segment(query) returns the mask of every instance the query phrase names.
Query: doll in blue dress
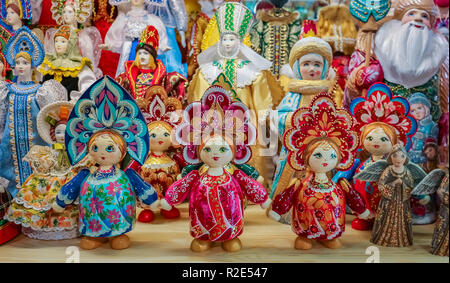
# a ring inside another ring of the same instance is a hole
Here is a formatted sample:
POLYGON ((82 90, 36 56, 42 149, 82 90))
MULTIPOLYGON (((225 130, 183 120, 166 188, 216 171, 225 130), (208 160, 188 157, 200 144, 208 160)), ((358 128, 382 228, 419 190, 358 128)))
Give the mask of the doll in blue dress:
POLYGON ((127 249, 130 245, 130 240, 126 234, 134 228, 136 216, 136 203, 138 199, 145 205, 154 209, 158 204, 156 191, 152 186, 143 181, 133 169, 121 170, 119 164, 128 152, 130 157, 143 164, 148 153, 149 145, 149 137, 144 118, 137 105, 130 95, 118 84, 111 78, 106 76, 95 83, 82 95, 75 105, 70 115, 66 130, 65 143, 69 158, 73 165, 84 159, 88 154, 98 167, 82 170, 69 182, 62 187, 52 208, 58 212, 79 198, 79 230, 83 237, 80 244, 80 248, 89 250, 97 248, 103 243, 109 241, 112 249, 127 249))

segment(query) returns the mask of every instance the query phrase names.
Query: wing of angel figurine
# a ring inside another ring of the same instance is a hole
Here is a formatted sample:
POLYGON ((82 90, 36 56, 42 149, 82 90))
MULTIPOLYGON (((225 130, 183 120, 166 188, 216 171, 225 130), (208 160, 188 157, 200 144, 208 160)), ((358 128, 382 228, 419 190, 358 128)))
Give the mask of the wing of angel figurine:
POLYGON ((439 187, 442 181, 446 174, 444 170, 440 169, 435 169, 432 171, 422 179, 419 184, 415 187, 411 193, 411 194, 416 195, 428 195, 434 193, 439 187))
POLYGON ((425 171, 418 165, 414 163, 410 162, 406 165, 406 166, 411 173, 412 176, 414 180, 414 186, 417 186, 427 175, 425 171))
POLYGON ((375 182, 379 180, 383 172, 388 166, 388 164, 386 160, 380 160, 368 166, 362 171, 352 178, 364 181, 375 182))

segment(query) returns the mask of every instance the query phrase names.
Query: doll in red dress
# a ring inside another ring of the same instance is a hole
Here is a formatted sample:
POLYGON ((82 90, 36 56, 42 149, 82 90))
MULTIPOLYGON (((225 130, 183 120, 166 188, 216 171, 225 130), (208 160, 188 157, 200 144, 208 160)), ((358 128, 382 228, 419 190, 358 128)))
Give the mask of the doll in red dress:
POLYGON ((191 250, 195 252, 202 252, 207 250, 211 247, 213 242, 221 242, 223 249, 229 252, 239 251, 242 246, 239 237, 243 231, 244 222, 243 213, 244 199, 260 205, 265 209, 270 205, 270 200, 264 187, 237 168, 232 173, 224 168, 232 162, 239 164, 247 163, 251 156, 250 144, 254 143, 256 136, 256 129, 250 122, 250 114, 247 107, 240 102, 232 102, 228 92, 223 88, 216 86, 211 86, 204 94, 201 101, 191 103, 184 112, 183 123, 176 128, 176 140, 184 147, 184 159, 192 164, 205 163, 201 169, 192 171, 183 178, 170 186, 165 195, 165 199, 161 200, 161 207, 167 210, 180 203, 189 196, 190 234, 194 239, 191 244, 191 250))
POLYGON ((358 135, 352 130, 353 124, 353 118, 347 110, 337 108, 333 99, 328 93, 320 93, 313 98, 309 108, 299 108, 292 116, 292 128, 285 133, 283 143, 288 150, 288 161, 290 166, 297 171, 308 170, 305 178, 301 180, 294 178, 286 189, 275 197, 269 216, 278 221, 281 215, 286 214, 292 207, 292 229, 298 236, 295 242, 295 249, 306 250, 312 248, 312 240, 317 240, 328 248, 335 249, 341 247, 340 238, 345 229, 345 214, 346 204, 363 219, 371 214, 366 208, 361 197, 347 181, 335 184, 327 174, 334 169, 344 169, 353 166, 355 153, 359 143, 358 135))

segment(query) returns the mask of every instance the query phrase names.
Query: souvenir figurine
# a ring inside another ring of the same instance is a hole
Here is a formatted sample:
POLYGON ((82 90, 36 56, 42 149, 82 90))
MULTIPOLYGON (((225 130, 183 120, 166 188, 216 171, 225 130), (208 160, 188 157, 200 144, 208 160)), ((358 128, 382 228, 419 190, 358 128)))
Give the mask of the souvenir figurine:
POLYGON ((168 39, 169 50, 159 55, 158 59, 162 61, 166 67, 168 72, 176 72, 181 74, 186 77, 187 75, 187 65, 182 63, 182 56, 180 48, 176 38, 175 28, 180 36, 180 43, 182 47, 186 46, 186 33, 188 22, 187 13, 184 0, 147 0, 147 11, 151 14, 159 17, 163 22, 165 26, 168 39))
POLYGON ((299 171, 307 170, 305 178, 301 180, 294 178, 286 189, 281 192, 274 198, 269 216, 278 222, 280 217, 292 209, 292 229, 298 236, 294 244, 295 249, 307 250, 312 248, 312 241, 316 240, 328 248, 337 249, 341 247, 340 238, 345 229, 345 215, 346 203, 361 218, 369 217, 370 212, 366 208, 361 197, 348 182, 343 181, 336 184, 326 175, 333 169, 349 169, 353 164, 358 142, 357 133, 353 131, 353 118, 348 111, 342 108, 337 108, 333 99, 328 93, 324 92, 314 96, 309 107, 302 107, 295 111, 291 118, 292 126, 284 135, 283 143, 288 151, 287 159, 291 167, 299 171))
POLYGON ((426 161, 422 166, 425 172, 429 173, 435 169, 437 169, 439 165, 439 147, 437 143, 436 139, 430 138, 428 138, 425 142, 422 148, 422 154, 426 157, 426 161))
POLYGON ((30 0, 0 0, 1 17, 0 24, 1 25, 8 30, 11 35, 15 33, 18 30, 24 25, 24 21, 31 21, 32 17, 32 9, 31 5, 30 0))
POLYGON ((1 245, 13 239, 20 234, 20 226, 12 222, 10 222, 4 219, 4 215, 6 214, 8 208, 12 201, 12 197, 8 190, 7 191, 9 181, 1 176, 0 178, 0 245, 1 245))
MULTIPOLYGON (((288 87, 289 92, 283 99, 277 108, 279 137, 282 142, 283 135, 291 126, 291 117, 295 110, 302 107, 308 107, 314 96, 322 92, 332 92, 336 82, 330 77, 334 74, 330 67, 332 60, 332 50, 328 43, 316 36, 316 28, 314 22, 310 21, 304 21, 301 39, 293 47, 290 54, 290 64, 294 78, 289 82, 288 87)), ((282 146, 272 186, 271 197, 272 199, 281 191, 287 188, 295 172, 296 171, 287 164, 287 152, 286 147, 282 146)))
MULTIPOLYGON (((65 25, 68 26, 77 33, 77 43, 75 48, 79 48, 79 53, 84 57, 88 58, 91 62, 93 71, 98 79, 102 76, 102 72, 98 67, 102 50, 98 47, 102 43, 100 33, 97 28, 90 26, 86 26, 86 23, 89 19, 92 13, 93 5, 93 0, 52 0, 51 11, 53 18, 59 26, 65 25)), ((46 31, 44 44, 46 55, 51 54, 55 56, 54 41, 58 28, 50 28, 46 31)))
POLYGON ((42 44, 30 30, 26 27, 21 27, 8 42, 5 55, 8 63, 14 70, 17 76, 17 82, 13 83, 7 84, 5 88, 0 89, 0 104, 8 107, 1 106, 0 110, 7 110, 0 112, 0 121, 5 122, 0 128, 4 129, 0 147, 0 176, 9 181, 8 190, 14 198, 23 183, 32 173, 30 166, 23 158, 33 145, 45 145, 45 142, 38 136, 36 125, 36 118, 40 109, 52 102, 67 100, 67 93, 63 86, 54 80, 50 80, 41 85, 32 81, 32 71, 43 62, 44 56, 44 50, 42 44))
POLYGON ((436 192, 440 200, 440 206, 432 241, 430 253, 439 256, 449 256, 449 178, 448 167, 444 170, 440 169, 436 169, 430 172, 414 189, 412 193, 416 195, 429 195, 436 192))
POLYGON ((146 9, 146 2, 151 0, 110 0, 110 4, 115 6, 124 5, 130 6, 128 13, 119 13, 119 14, 107 32, 104 43, 104 44, 99 47, 106 50, 110 50, 116 53, 120 53, 120 57, 115 76, 119 75, 125 71, 125 63, 128 61, 133 61, 136 57, 137 53, 135 51, 142 33, 148 25, 154 26, 158 32, 159 36, 159 45, 158 55, 164 53, 170 49, 165 25, 159 17, 148 13, 146 9))
POLYGON ((357 217, 352 221, 352 228, 358 230, 371 230, 381 196, 376 182, 368 182, 361 180, 354 179, 354 175, 364 171, 369 165, 377 161, 384 159, 386 155, 392 151, 393 146, 400 142, 408 149, 411 147, 411 138, 417 130, 417 122, 409 112, 410 107, 407 100, 401 97, 393 97, 392 92, 384 83, 376 83, 369 88, 365 98, 361 97, 354 99, 350 107, 350 111, 356 122, 355 129, 359 134, 361 143, 361 157, 357 159, 351 169, 344 171, 339 171, 334 175, 333 180, 337 181, 343 177, 353 184, 355 190, 359 192, 363 198, 366 206, 371 212, 370 219, 361 219, 357 217), (365 154, 367 158, 362 158, 365 154))
POLYGON ((155 27, 150 25, 144 29, 140 38, 139 43, 136 47, 136 60, 125 62, 125 72, 119 75, 115 80, 124 87, 136 99, 144 97, 148 88, 154 85, 159 85, 164 87, 169 96, 178 98, 181 102, 185 100, 185 87, 187 80, 180 74, 173 72, 168 74, 164 65, 157 57, 157 53, 159 48, 159 35, 158 31, 155 27))
POLYGON ((141 163, 145 161, 148 151, 149 137, 144 118, 133 98, 110 77, 106 76, 93 84, 78 100, 70 114, 65 133, 65 143, 69 159, 72 165, 78 164, 88 153, 99 168, 84 169, 61 188, 52 207, 55 212, 61 212, 68 205, 72 204, 79 198, 79 230, 82 236, 80 247, 88 250, 98 248, 101 244, 110 240, 111 249, 127 249, 130 245, 130 240, 126 234, 134 228, 136 208, 136 197, 145 205, 157 205, 157 194, 152 186, 144 182, 134 170, 129 169, 124 172, 118 166, 127 153, 134 159, 141 163))
POLYGON ((66 89, 69 95, 70 99, 77 99, 96 79, 95 75, 92 69, 92 63, 89 58, 81 56, 78 46, 78 34, 69 26, 63 24, 54 35, 54 52, 50 54, 46 54, 44 61, 39 70, 39 71, 43 76, 43 82, 53 79, 61 83, 66 89))
POLYGON ((45 33, 48 29, 57 27, 58 25, 54 19, 53 18, 51 9, 52 5, 52 0, 33 0, 32 2, 31 0, 32 14, 32 22, 33 24, 37 24, 38 28, 42 30, 45 33))
POLYGON ((289 0, 270 0, 270 2, 275 8, 267 10, 259 10, 256 15, 256 19, 257 19, 250 32, 253 51, 254 50, 268 60, 272 62, 271 70, 274 75, 279 77, 282 66, 289 63, 289 56, 291 49, 298 40, 301 30, 301 20, 298 12, 291 12, 284 8, 283 8, 288 1, 289 0))
POLYGON ((365 181, 377 182, 379 191, 381 196, 371 236, 370 242, 380 246, 397 247, 413 246, 413 238, 410 199, 411 193, 414 188, 426 175, 421 167, 411 162, 403 145, 396 143, 386 160, 380 160, 367 167, 353 178, 365 181))
POLYGON ((243 206, 244 198, 265 208, 271 203, 264 187, 241 171, 236 169, 231 175, 224 167, 231 162, 242 164, 247 162, 251 156, 251 150, 248 145, 254 142, 256 138, 256 129, 250 122, 250 115, 246 106, 240 102, 232 102, 228 91, 215 85, 205 91, 201 101, 189 104, 184 112, 183 121, 176 129, 176 141, 184 146, 184 155, 189 164, 197 164, 202 162, 206 165, 203 171, 193 170, 183 178, 172 184, 166 192, 165 197, 161 202, 161 208, 168 210, 180 203, 189 196, 190 232, 194 239, 191 244, 191 250, 195 252, 202 252, 210 249, 214 242, 220 242, 223 249, 229 252, 235 252, 240 250, 242 246, 239 237, 243 231, 243 206))

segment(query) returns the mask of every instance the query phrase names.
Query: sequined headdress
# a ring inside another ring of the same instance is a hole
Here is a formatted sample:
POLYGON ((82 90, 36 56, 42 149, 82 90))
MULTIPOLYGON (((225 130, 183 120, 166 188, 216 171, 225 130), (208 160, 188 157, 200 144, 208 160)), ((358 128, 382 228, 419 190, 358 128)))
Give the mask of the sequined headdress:
POLYGON ((141 36, 139 40, 139 46, 148 45, 152 47, 156 51, 158 51, 159 45, 159 34, 157 29, 153 26, 149 25, 145 29, 141 34, 141 36))
POLYGON ((90 86, 79 99, 75 105, 69 117, 66 129, 65 138, 65 143, 71 165, 74 165, 83 159, 87 153, 87 144, 94 133, 104 130, 109 130, 117 133, 122 136, 127 146, 127 151, 130 157, 143 164, 149 151, 149 139, 148 130, 144 118, 135 101, 130 94, 109 76, 105 76, 90 86))
POLYGON ((390 9, 391 5, 391 0, 373 0, 369 1, 363 0, 351 0, 350 2, 349 9, 352 16, 361 22, 366 23, 371 15, 377 22, 384 18, 388 13, 390 9))
POLYGON ((249 145, 253 144, 256 139, 256 128, 250 123, 250 113, 247 107, 243 103, 231 100, 229 93, 224 88, 216 86, 212 86, 205 91, 201 101, 191 103, 185 109, 182 123, 176 127, 176 139, 179 144, 185 146, 183 154, 186 161, 191 164, 195 164, 200 163, 198 152, 199 145, 204 142, 213 135, 221 135, 227 140, 232 141, 235 148, 234 163, 239 164, 246 163, 251 157, 251 150, 249 145))
POLYGON ((375 122, 382 122, 392 127, 396 132, 398 140, 401 141, 408 151, 411 146, 411 139, 417 130, 417 122, 414 117, 410 114, 410 106, 408 102, 405 98, 398 96, 394 97, 390 88, 386 85, 382 83, 376 83, 369 88, 365 98, 361 97, 355 98, 350 105, 350 110, 356 121, 355 130, 361 133, 365 126, 375 122))
POLYGON ((2 18, 6 18, 7 14, 7 9, 8 5, 12 4, 16 5, 19 9, 20 11, 19 15, 21 19, 27 20, 31 20, 32 18, 32 13, 31 4, 30 0, 0 0, 1 8, 1 14, 2 18))
POLYGON ((7 43, 5 49, 6 53, 5 56, 8 63, 13 69, 15 65, 15 60, 16 56, 22 53, 26 53, 31 59, 31 63, 32 67, 36 67, 42 64, 45 56, 44 48, 42 44, 38 38, 25 26, 23 26, 17 30, 7 43))
POLYGON ((220 34, 231 33, 237 34, 242 40, 249 32, 252 26, 253 18, 252 12, 244 5, 238 2, 230 2, 225 3, 218 7, 215 15, 216 17, 218 28, 220 34))
POLYGON ((309 143, 317 139, 326 139, 332 141, 339 149, 341 158, 336 168, 340 170, 344 170, 349 168, 353 165, 355 154, 359 144, 358 134, 352 130, 353 124, 353 119, 349 112, 342 108, 337 108, 333 98, 327 93, 320 93, 313 98, 309 107, 301 108, 295 111, 292 117, 292 123, 293 127, 286 131, 283 137, 283 143, 288 151, 288 161, 292 168, 299 171, 306 170, 306 165, 303 155, 309 143))
POLYGON ((52 0, 52 4, 51 9, 53 19, 58 23, 58 25, 64 24, 63 15, 64 6, 69 5, 74 8, 75 15, 78 23, 84 23, 90 16, 92 12, 93 8, 93 0, 52 0))

